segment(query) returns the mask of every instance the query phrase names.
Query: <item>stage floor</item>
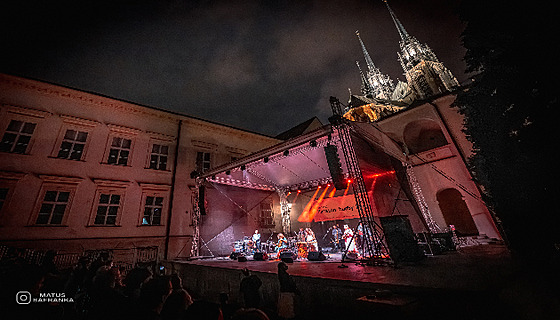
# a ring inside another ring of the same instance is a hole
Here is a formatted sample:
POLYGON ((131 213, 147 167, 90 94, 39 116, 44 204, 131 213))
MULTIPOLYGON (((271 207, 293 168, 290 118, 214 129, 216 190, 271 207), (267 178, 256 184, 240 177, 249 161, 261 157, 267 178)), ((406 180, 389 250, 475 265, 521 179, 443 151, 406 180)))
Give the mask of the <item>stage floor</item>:
MULTIPOLYGON (((397 267, 389 266, 365 266, 352 262, 344 262, 345 268, 341 268, 340 254, 330 254, 325 261, 294 260, 289 266, 288 272, 294 276, 369 283, 391 287, 395 287, 437 290, 484 291, 498 289, 510 280, 514 273, 514 265, 507 249, 504 245, 488 244, 462 248, 455 252, 448 252, 441 255, 429 256, 419 262, 412 264, 401 264, 397 267)), ((247 268, 252 271, 262 273, 277 273, 277 265, 280 260, 255 261, 251 259, 245 262, 240 262, 224 257, 222 258, 212 258, 184 261, 174 261, 174 263, 182 263, 215 268, 234 269, 239 269, 247 268)))

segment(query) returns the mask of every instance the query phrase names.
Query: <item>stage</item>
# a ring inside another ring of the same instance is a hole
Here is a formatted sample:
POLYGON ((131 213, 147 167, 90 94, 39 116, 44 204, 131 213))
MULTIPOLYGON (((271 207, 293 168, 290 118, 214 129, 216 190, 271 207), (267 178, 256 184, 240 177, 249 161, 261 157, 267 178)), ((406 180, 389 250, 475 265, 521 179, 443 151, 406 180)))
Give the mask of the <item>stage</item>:
MULTIPOLYGON (((289 264, 288 272, 294 277, 301 294, 298 308, 305 318, 313 319, 316 314, 332 315, 365 314, 373 310, 381 314, 404 317, 411 315, 428 317, 428 309, 435 307, 441 312, 450 311, 468 314, 492 305, 498 294, 513 276, 514 268, 508 251, 504 245, 490 244, 462 248, 458 251, 428 257, 417 263, 396 266, 365 266, 352 262, 344 262, 345 267, 341 268, 340 254, 332 254, 324 261, 296 260, 289 264), (375 300, 366 297, 378 294, 375 300), (385 297, 379 297, 381 291, 385 297)), ((277 266, 279 260, 256 261, 250 260, 241 262, 224 257, 182 261, 164 261, 167 272, 179 272, 183 277, 185 286, 196 297, 217 301, 219 294, 223 292, 228 293, 232 301, 242 303, 239 293, 239 284, 242 278, 241 269, 247 268, 260 277, 263 282, 261 289, 263 300, 263 308, 273 312, 278 293, 277 266)))

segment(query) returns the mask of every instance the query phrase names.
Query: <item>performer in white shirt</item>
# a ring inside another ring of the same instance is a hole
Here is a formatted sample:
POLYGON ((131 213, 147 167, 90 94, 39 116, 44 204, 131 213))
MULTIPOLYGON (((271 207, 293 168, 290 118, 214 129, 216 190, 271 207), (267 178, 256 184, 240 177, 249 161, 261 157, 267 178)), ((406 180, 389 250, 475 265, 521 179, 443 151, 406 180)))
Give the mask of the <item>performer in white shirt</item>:
POLYGON ((310 251, 318 251, 318 246, 316 238, 314 233, 310 228, 306 228, 305 233, 306 237, 305 238, 308 245, 312 250, 310 251))
POLYGON ((261 235, 259 232, 259 230, 255 230, 255 231, 252 237, 252 240, 254 244, 254 250, 256 251, 260 251, 261 249, 261 235))
POLYGON ((355 252, 357 251, 353 237, 353 232, 351 228, 350 229, 348 225, 344 225, 344 229, 343 238, 345 241, 345 247, 348 252, 355 252))

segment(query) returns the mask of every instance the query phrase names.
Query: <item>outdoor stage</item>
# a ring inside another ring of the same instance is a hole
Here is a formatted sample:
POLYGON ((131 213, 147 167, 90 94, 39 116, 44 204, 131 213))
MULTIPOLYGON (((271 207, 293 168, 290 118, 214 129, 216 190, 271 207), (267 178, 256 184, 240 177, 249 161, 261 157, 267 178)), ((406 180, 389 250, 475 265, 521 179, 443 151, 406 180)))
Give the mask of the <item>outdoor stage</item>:
MULTIPOLYGON (((494 244, 488 244, 462 248, 458 251, 435 256, 429 256, 416 264, 400 265, 396 268, 391 266, 363 266, 350 261, 343 264, 348 268, 340 268, 340 255, 331 255, 326 261, 295 261, 289 264, 288 272, 294 277, 301 294, 298 308, 305 318, 313 319, 315 315, 323 314, 331 319, 334 314, 341 316, 352 314, 357 316, 374 311, 380 314, 401 317, 412 315, 418 317, 435 318, 429 309, 437 307, 437 313, 448 311, 465 315, 492 305, 498 294, 511 279, 514 273, 513 263, 505 246, 494 244), (367 299, 366 296, 377 295, 376 299, 367 299)), ((217 301, 220 293, 224 292, 229 294, 231 301, 242 303, 239 293, 239 285, 242 278, 241 269, 247 268, 259 276, 263 282, 261 289, 264 309, 273 311, 278 294, 277 265, 280 260, 255 261, 239 262, 225 257, 184 261, 168 261, 164 263, 168 272, 179 272, 183 277, 185 286, 196 297, 217 301)))

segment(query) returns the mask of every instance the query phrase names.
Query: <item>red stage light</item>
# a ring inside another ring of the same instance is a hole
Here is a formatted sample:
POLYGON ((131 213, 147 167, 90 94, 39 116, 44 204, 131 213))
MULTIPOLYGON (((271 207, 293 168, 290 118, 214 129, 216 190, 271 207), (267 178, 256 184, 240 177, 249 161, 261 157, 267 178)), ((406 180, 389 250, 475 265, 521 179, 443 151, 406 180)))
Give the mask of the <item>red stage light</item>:
POLYGON ((352 183, 352 179, 348 179, 347 182, 348 184, 352 183))
POLYGON ((297 193, 301 193, 301 190, 298 190, 297 193))

